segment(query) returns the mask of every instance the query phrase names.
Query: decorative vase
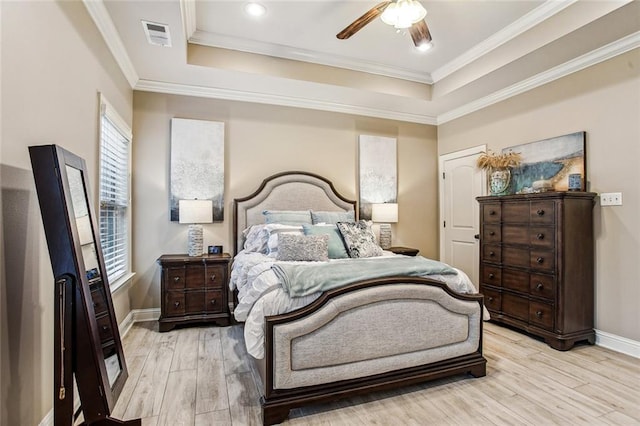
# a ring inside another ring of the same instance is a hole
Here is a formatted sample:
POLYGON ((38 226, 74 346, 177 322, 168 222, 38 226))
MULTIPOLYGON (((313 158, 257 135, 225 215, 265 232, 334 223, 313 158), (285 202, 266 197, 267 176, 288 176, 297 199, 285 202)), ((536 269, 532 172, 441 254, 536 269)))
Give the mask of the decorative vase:
POLYGON ((495 169, 491 172, 489 185, 491 195, 504 195, 509 186, 511 178, 511 173, 509 168, 502 168, 498 169, 495 169))

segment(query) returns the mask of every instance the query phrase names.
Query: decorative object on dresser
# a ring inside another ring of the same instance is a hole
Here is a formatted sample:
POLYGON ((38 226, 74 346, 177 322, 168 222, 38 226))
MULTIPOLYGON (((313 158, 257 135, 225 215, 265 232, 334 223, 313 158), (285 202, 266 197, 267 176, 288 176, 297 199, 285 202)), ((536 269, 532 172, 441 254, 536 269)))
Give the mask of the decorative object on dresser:
POLYGON ((521 161, 521 157, 519 153, 510 150, 499 154, 493 153, 490 149, 487 152, 480 155, 477 160, 477 166, 482 169, 486 170, 489 174, 489 191, 491 195, 503 195, 507 193, 511 180, 511 170, 519 165, 521 161))
POLYGON ((386 250, 390 251, 396 254, 400 254, 408 256, 415 256, 419 253, 419 249, 412 248, 399 246, 394 246, 392 247, 388 247, 386 250))
POLYGON ((213 204, 211 200, 179 200, 180 209, 179 218, 179 223, 184 224, 189 224, 188 237, 188 252, 189 256, 202 256, 204 247, 203 244, 203 228, 201 224, 206 223, 212 223, 213 219, 213 204))
POLYGON ((559 350, 569 350, 576 342, 585 340, 592 344, 595 340, 594 325, 594 244, 592 211, 596 194, 581 192, 548 192, 539 194, 511 195, 499 197, 477 197, 480 204, 481 239, 480 260, 480 291, 485 297, 485 303, 490 312, 493 321, 510 325, 542 338, 552 347, 559 350))
POLYGON ((230 255, 226 253, 212 255, 206 255, 195 257, 184 254, 163 255, 157 260, 161 267, 161 315, 159 321, 159 330, 162 332, 171 330, 177 325, 204 322, 214 322, 222 326, 229 325, 230 317, 228 305, 228 283, 230 255))
POLYGON ((379 204, 372 204, 372 221, 380 223, 379 225, 380 229, 380 234, 379 243, 382 248, 386 249, 390 247, 392 243, 392 236, 391 223, 398 223, 398 204, 394 203, 383 203, 379 204))

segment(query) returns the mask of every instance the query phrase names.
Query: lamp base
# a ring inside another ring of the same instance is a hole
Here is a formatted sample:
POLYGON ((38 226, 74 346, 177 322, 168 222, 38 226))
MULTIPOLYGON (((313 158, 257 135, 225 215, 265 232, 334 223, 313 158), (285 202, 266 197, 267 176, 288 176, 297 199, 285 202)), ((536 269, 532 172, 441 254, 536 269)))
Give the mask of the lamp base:
POLYGON ((201 256, 203 253, 203 225, 193 224, 189 225, 188 234, 188 256, 201 256))
POLYGON ((380 224, 380 234, 379 241, 380 247, 384 249, 388 249, 391 245, 392 238, 391 225, 389 224, 380 224))

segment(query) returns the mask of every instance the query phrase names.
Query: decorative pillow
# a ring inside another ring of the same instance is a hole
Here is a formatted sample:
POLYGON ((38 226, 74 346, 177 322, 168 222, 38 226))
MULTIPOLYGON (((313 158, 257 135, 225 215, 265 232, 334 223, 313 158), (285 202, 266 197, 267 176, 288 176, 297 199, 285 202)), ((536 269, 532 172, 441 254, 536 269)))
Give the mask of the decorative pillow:
POLYGON ((279 237, 281 234, 285 234, 304 235, 302 226, 298 226, 277 224, 268 224, 264 226, 264 232, 267 236, 267 255, 271 257, 277 257, 278 248, 279 244, 279 237))
POLYGON ((328 235, 328 256, 330 259, 347 258, 349 257, 342 237, 336 225, 313 225, 303 224, 303 230, 305 235, 328 235))
POLYGON ((375 235, 371 229, 371 221, 361 220, 357 222, 339 222, 336 224, 343 238, 350 257, 355 258, 375 257, 383 255, 383 251, 380 246, 376 243, 375 235))
POLYGON ((267 246, 269 235, 265 230, 266 224, 259 224, 257 225, 253 225, 243 231, 243 236, 245 237, 244 248, 245 252, 257 252, 266 254, 268 250, 267 246))
POLYGON ((355 216, 354 211, 311 211, 311 215, 313 224, 325 223, 330 224, 335 224, 338 222, 351 222, 355 221, 355 216))
POLYGON ((300 225, 305 223, 312 224, 311 214, 309 210, 298 211, 278 210, 265 210, 261 213, 265 216, 265 223, 270 224, 296 225, 300 225))
POLYGON ((329 235, 305 235, 279 234, 279 246, 276 260, 283 261, 328 261, 328 245, 329 235))

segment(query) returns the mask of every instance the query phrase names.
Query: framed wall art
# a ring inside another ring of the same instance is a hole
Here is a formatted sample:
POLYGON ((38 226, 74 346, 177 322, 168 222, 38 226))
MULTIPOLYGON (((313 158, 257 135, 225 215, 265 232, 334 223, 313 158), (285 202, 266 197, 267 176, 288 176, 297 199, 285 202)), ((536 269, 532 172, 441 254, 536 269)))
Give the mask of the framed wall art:
POLYGON ((503 153, 511 151, 521 154, 522 160, 521 165, 512 169, 511 186, 510 193, 525 193, 534 192, 534 182, 549 181, 553 191, 567 191, 569 187, 570 175, 572 183, 571 189, 576 190, 577 175, 580 175, 579 190, 586 191, 586 131, 574 133, 510 147, 503 149, 503 153))
POLYGON ((209 121, 189 119, 173 118, 171 122, 170 194, 170 201, 171 221, 179 221, 179 200, 213 200, 213 222, 219 222, 224 220, 224 123, 209 121))
POLYGON ((359 135, 359 219, 371 220, 371 205, 381 203, 397 203, 397 165, 396 138, 366 135, 359 135))

